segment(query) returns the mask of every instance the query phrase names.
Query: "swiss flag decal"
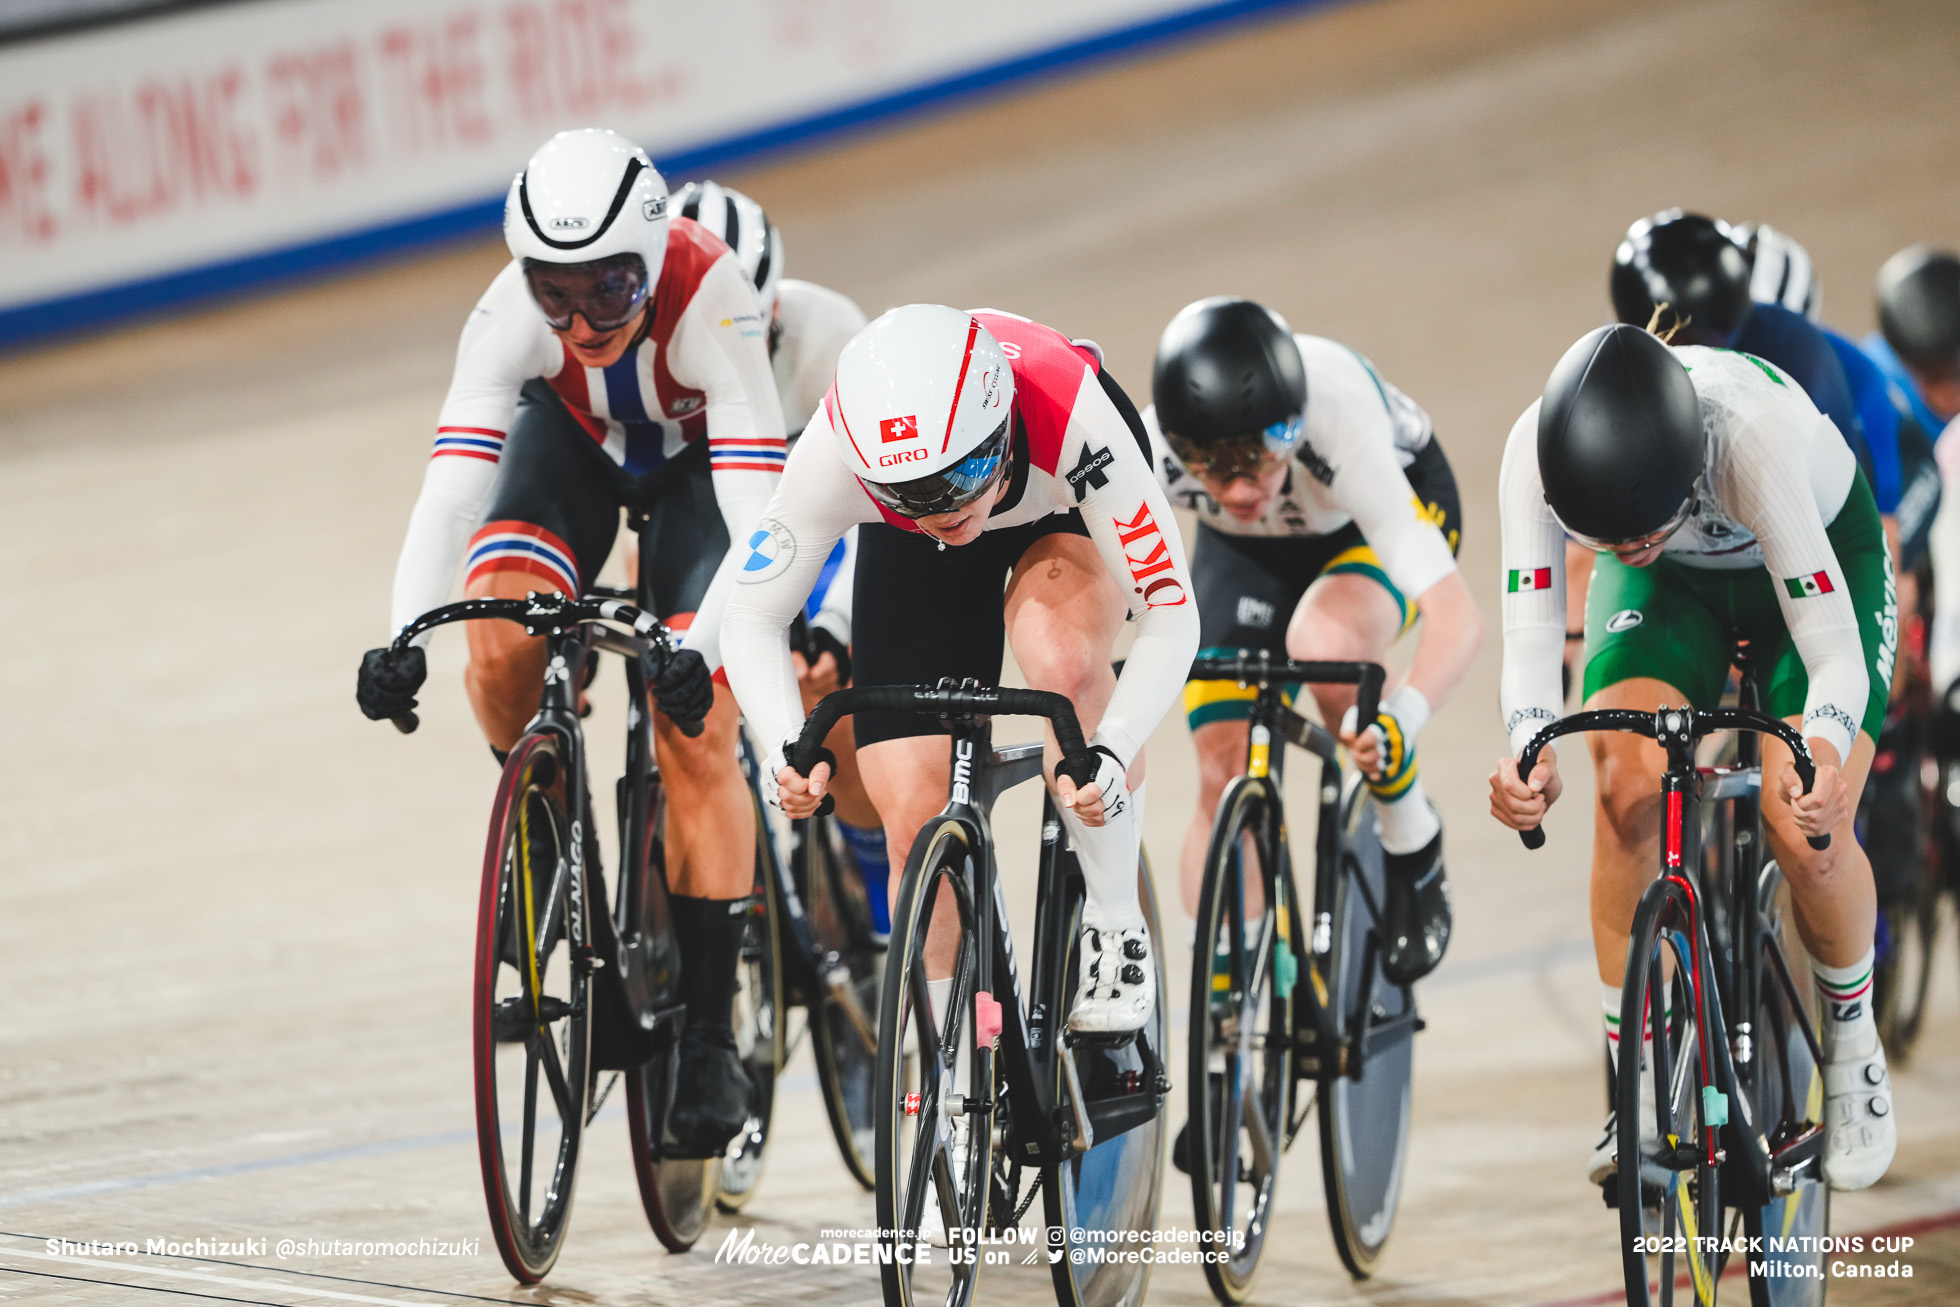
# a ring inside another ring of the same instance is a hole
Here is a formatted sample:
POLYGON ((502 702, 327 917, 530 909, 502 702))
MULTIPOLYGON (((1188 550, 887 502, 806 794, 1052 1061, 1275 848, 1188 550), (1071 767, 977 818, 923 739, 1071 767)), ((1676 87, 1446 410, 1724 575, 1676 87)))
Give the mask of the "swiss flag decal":
POLYGON ((915 414, 900 417, 885 419, 880 422, 882 441, 888 443, 912 440, 918 438, 917 419, 915 414))

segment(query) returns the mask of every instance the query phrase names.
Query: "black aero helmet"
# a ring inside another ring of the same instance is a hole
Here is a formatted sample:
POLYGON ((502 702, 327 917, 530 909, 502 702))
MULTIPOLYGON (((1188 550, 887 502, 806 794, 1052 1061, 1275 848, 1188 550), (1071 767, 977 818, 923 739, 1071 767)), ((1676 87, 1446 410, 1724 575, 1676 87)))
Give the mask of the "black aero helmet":
POLYGON ((1952 364, 1960 354, 1960 257, 1921 243, 1901 251, 1887 260, 1878 273, 1876 284, 1877 308, 1881 332, 1896 354, 1910 366, 1939 367, 1952 364))
POLYGON ((1160 337, 1153 369, 1153 395, 1159 427, 1181 458, 1206 446, 1238 445, 1261 441, 1275 452, 1285 452, 1297 438, 1307 399, 1305 367, 1288 325, 1277 314, 1249 300, 1214 296, 1188 305, 1171 320, 1160 337))
POLYGON ((1726 344, 1742 326, 1751 309, 1751 266, 1728 224, 1702 215, 1685 213, 1677 207, 1634 222, 1616 251, 1609 286, 1617 320, 1640 328, 1649 325, 1658 306, 1666 305, 1657 328, 1686 327, 1693 335, 1726 344))
POLYGON ((1598 548, 1643 542, 1673 530, 1686 518, 1706 456, 1698 399, 1685 367, 1661 340, 1635 327, 1619 324, 1593 330, 1568 349, 1554 368, 1545 387, 1538 418, 1537 453, 1546 500, 1565 529, 1584 544, 1598 548))

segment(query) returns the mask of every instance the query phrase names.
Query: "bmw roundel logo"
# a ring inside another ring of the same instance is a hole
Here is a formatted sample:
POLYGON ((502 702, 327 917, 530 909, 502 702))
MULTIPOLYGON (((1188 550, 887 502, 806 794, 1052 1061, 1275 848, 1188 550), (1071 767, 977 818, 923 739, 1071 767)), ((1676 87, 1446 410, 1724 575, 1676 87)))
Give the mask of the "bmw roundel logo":
POLYGON ((745 585, 769 581, 782 574, 795 559, 797 552, 796 540, 790 530, 777 520, 764 518, 746 540, 747 556, 742 563, 737 579, 745 585))

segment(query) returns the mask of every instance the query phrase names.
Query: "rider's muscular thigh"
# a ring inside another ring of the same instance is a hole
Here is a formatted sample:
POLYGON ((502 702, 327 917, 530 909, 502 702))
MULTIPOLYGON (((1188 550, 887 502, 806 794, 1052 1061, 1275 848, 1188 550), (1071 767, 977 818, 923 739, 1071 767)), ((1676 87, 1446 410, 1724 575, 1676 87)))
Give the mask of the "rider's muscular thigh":
MULTIPOLYGON (((465 670, 466 692, 483 733, 491 746, 503 752, 512 749, 539 707, 545 667, 545 638, 529 636, 514 623, 499 621, 465 622, 470 661, 465 670)), ((524 598, 528 593, 544 589, 547 583, 527 572, 501 571, 486 574, 471 582, 464 593, 470 598, 524 598)))
POLYGON ((745 897, 753 889, 755 838, 754 812, 748 788, 736 758, 740 713, 728 686, 716 684, 714 702, 700 736, 689 740, 663 713, 654 712, 655 747, 668 800, 665 831, 669 885, 676 894, 722 900, 745 897))
MULTIPOLYGON (((1017 563, 1007 587, 1004 614, 1008 642, 1030 688, 1062 694, 1074 704, 1085 737, 1093 735, 1116 687, 1109 657, 1126 616, 1124 603, 1092 542, 1085 537, 1055 533, 1034 543, 1017 563)), ((1050 730, 1045 762, 1050 769, 1060 757, 1050 730)), ((1132 788, 1142 780, 1140 758, 1133 761, 1130 777, 1132 788)))
MULTIPOLYGON (((1354 573, 1337 573, 1317 579, 1303 596, 1288 625, 1286 640, 1288 657, 1303 661, 1374 661, 1382 658, 1401 630, 1401 615, 1393 599, 1374 580, 1354 573)), ((1352 686, 1317 684, 1311 687, 1324 722, 1336 728, 1347 708, 1354 704, 1356 692, 1352 686)))
MULTIPOLYGON (((1591 896, 1593 931, 1601 978, 1618 983, 1624 968, 1626 943, 1641 893, 1656 874, 1660 829, 1660 787, 1666 755, 1651 739, 1619 732, 1592 732, 1586 736, 1595 767, 1596 801, 1591 896)), ((1635 678, 1602 689, 1584 705, 1589 709, 1613 708, 1650 712, 1665 703, 1684 704, 1687 696, 1656 679, 1635 678)))

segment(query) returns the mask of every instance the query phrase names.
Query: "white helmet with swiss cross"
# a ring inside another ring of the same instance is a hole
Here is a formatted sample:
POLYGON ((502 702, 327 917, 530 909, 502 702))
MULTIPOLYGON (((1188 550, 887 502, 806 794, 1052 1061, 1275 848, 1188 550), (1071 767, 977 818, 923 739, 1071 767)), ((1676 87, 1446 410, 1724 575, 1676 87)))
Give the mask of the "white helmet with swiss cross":
POLYGON ((838 442, 847 464, 877 503, 911 519, 951 511, 976 500, 998 482, 1007 470, 1014 397, 1014 378, 1002 345, 973 315, 944 306, 919 304, 894 308, 871 323, 846 345, 838 360, 834 390, 838 442))

